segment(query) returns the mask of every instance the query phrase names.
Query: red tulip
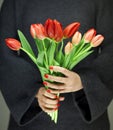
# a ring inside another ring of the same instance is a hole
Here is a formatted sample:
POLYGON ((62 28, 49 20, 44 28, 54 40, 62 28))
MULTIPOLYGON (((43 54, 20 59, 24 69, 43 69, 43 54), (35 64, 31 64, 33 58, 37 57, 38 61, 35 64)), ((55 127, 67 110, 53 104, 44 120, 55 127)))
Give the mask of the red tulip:
POLYGON ((103 42, 104 38, 103 36, 99 34, 100 35, 96 35, 91 41, 92 48, 93 47, 97 47, 98 46, 103 42))
POLYGON ((92 28, 93 29, 88 30, 84 35, 84 37, 85 43, 89 43, 93 38, 96 34, 96 30, 92 28))
POLYGON ((36 37, 39 39, 44 39, 46 36, 47 38, 47 36, 44 26, 41 24, 32 24, 30 28, 30 32, 33 38, 37 38, 36 37))
POLYGON ((62 40, 63 36, 63 30, 61 24, 61 23, 56 20, 54 20, 54 33, 55 31, 54 39, 59 42, 60 41, 62 40))
POLYGON ((6 40, 5 38, 6 45, 12 50, 16 50, 16 51, 20 49, 21 47, 21 43, 17 40, 13 38, 7 38, 6 40))
POLYGON ((50 38, 54 38, 54 23, 52 19, 47 19, 45 23, 45 29, 48 37, 50 38))
POLYGON ((61 22, 56 21, 58 20, 47 19, 45 23, 45 29, 48 37, 57 41, 61 41, 61 40, 63 37, 63 32, 62 27, 60 23, 61 22))
POLYGON ((71 24, 70 24, 64 29, 63 33, 64 37, 69 38, 77 31, 80 25, 80 23, 79 22, 75 22, 71 24))
POLYGON ((82 34, 81 33, 77 31, 73 36, 72 39, 72 43, 77 45, 77 43, 78 45, 81 40, 82 34))

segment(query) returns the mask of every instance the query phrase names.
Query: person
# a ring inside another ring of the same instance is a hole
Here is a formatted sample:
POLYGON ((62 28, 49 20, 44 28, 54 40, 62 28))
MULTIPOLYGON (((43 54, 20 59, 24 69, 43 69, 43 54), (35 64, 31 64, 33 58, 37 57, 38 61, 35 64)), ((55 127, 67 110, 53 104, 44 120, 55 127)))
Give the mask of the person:
POLYGON ((107 111, 108 106, 113 98, 113 43, 112 2, 111 0, 69 0, 65 0, 61 1, 55 0, 12 0, 4 0, 1 11, 0 16, 0 88, 7 104, 11 114, 9 123, 8 130, 96 130, 110 130, 110 126, 107 111), (39 71, 25 53, 21 52, 20 53, 14 52, 7 48, 5 44, 4 39, 10 37, 14 38, 18 38, 17 33, 18 29, 22 31, 28 39, 34 51, 36 52, 36 48, 33 40, 29 32, 29 28, 32 23, 43 23, 48 18, 57 19, 62 23, 64 27, 69 24, 76 21, 80 22, 81 24, 79 31, 83 34, 90 28, 95 28, 98 33, 102 34, 105 38, 101 46, 95 49, 93 53, 78 64, 72 71, 59 67, 53 66, 52 70, 60 72, 67 76, 65 77, 55 77, 51 75, 46 75, 46 78, 50 79, 50 80, 62 82, 62 85, 51 84, 51 83, 47 81, 50 91, 46 91, 42 82, 41 77, 39 71), (58 108, 59 110, 58 124, 53 123, 47 113, 53 111, 58 108), (55 94, 60 91, 60 96, 59 101, 55 95, 55 94))

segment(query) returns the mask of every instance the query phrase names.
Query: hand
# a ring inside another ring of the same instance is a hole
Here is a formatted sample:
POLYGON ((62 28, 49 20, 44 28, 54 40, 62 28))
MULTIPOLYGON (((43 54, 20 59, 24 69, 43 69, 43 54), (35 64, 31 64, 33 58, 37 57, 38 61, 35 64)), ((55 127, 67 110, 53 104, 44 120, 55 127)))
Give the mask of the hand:
POLYGON ((36 95, 36 97, 38 100, 39 105, 43 111, 49 113, 54 111, 58 109, 59 105, 60 107, 59 101, 63 101, 64 99, 64 97, 60 97, 58 98, 54 93, 53 95, 49 89, 47 90, 46 88, 42 87, 41 87, 36 95))
POLYGON ((49 87, 48 88, 52 91, 50 92, 54 94, 61 93, 65 93, 74 92, 79 90, 83 88, 82 83, 80 77, 77 73, 70 71, 62 67, 56 66, 51 66, 50 69, 56 72, 58 72, 62 73, 65 77, 61 77, 49 75, 47 74, 45 75, 45 79, 48 80, 59 83, 60 84, 51 83, 47 81, 44 82, 45 85, 49 87))

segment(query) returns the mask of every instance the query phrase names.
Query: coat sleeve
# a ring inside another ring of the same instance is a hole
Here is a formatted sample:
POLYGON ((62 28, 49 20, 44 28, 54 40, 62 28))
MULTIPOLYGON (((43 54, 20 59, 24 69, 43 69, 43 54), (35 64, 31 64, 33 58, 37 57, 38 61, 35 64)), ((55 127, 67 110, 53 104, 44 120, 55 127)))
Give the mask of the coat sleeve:
POLYGON ((2 7, 0 14, 0 88, 11 113, 16 121, 19 125, 24 125, 29 122, 35 118, 41 113, 41 109, 38 105, 38 103, 36 99, 35 100, 35 96, 38 91, 38 90, 42 85, 42 83, 39 71, 38 70, 30 60, 31 59, 26 60, 23 58, 21 57, 25 55, 25 54, 20 55, 20 56, 15 52, 11 51, 10 49, 6 47, 4 40, 4 39, 9 37, 16 38, 16 36, 17 32, 15 22, 16 24, 15 14, 16 16, 15 12, 14 7, 15 9, 15 1, 11 0, 5 0, 2 7))
POLYGON ((81 78, 83 86, 83 90, 78 91, 80 92, 73 93, 73 97, 76 108, 77 107, 81 114, 83 119, 87 122, 90 123, 98 118, 105 112, 113 97, 113 25, 112 21, 113 21, 112 7, 110 1, 102 0, 104 1, 99 1, 97 5, 96 6, 96 12, 97 10, 96 17, 96 28, 97 32, 104 35, 105 39, 100 48, 100 50, 97 57, 92 61, 88 61, 88 66, 83 66, 78 70, 77 71, 81 78))

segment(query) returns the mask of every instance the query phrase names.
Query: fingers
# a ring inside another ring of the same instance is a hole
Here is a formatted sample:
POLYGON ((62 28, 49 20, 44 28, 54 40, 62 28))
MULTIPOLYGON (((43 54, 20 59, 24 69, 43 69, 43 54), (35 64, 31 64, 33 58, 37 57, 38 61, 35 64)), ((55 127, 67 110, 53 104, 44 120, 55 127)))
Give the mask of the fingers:
POLYGON ((65 83, 66 81, 66 77, 62 77, 54 76, 46 74, 43 76, 48 80, 57 82, 61 83, 65 83))
POLYGON ((60 93, 65 90, 66 87, 65 84, 56 84, 45 81, 42 83, 46 86, 48 86, 49 90, 50 92, 51 90, 51 93, 56 95, 56 94, 60 93))
POLYGON ((51 89, 61 90, 65 89, 65 84, 56 84, 45 81, 42 83, 47 86, 51 89))
POLYGON ((52 109, 57 108, 58 100, 51 100, 47 98, 41 98, 43 99, 39 99, 40 104, 41 102, 41 107, 42 105, 45 109, 46 108, 52 109))
POLYGON ((57 110, 60 105, 59 106, 59 101, 63 101, 64 99, 64 97, 60 97, 58 98, 55 94, 51 93, 50 92, 52 91, 48 91, 43 87, 41 88, 40 88, 36 96, 36 97, 38 100, 39 105, 42 109, 44 111, 48 113, 48 112, 52 112, 56 110, 57 110))
POLYGON ((72 71, 70 71, 65 68, 58 66, 50 66, 50 69, 56 72, 59 72, 63 74, 68 77, 71 72, 72 71))
POLYGON ((52 81, 58 82, 61 83, 67 83, 68 81, 67 82, 68 77, 72 76, 73 73, 70 71, 62 67, 56 66, 50 66, 50 70, 54 70, 52 71, 63 73, 61 74, 65 75, 65 77, 55 76, 54 76, 47 74, 44 75, 45 79, 52 81))
POLYGON ((51 90, 49 89, 45 91, 44 91, 43 95, 48 98, 52 99, 56 99, 56 95, 51 93, 51 90))
POLYGON ((47 74, 44 75, 46 76, 44 76, 47 83, 46 82, 46 86, 51 89, 51 93, 55 94, 60 93, 68 93, 77 91, 81 89, 83 89, 82 81, 81 80, 80 76, 76 73, 68 70, 62 67, 56 66, 50 66, 50 70, 52 70, 56 72, 59 72, 65 75, 65 77, 56 76, 47 74), (50 83, 51 80, 53 83, 50 83))

